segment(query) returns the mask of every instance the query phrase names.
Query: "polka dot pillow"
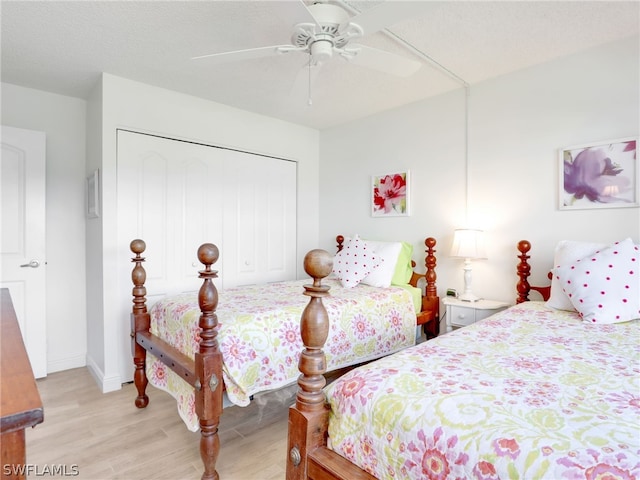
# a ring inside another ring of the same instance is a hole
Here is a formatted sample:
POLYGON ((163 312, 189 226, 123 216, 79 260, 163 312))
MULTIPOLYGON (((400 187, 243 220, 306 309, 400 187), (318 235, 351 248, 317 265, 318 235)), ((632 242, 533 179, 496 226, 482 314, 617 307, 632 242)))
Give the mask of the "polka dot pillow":
POLYGON ((382 259, 374 253, 373 249, 369 248, 364 241, 360 239, 358 235, 355 235, 334 258, 333 272, 340 280, 343 287, 348 288, 354 287, 381 264, 382 259))
MULTIPOLYGON (((553 264, 555 267, 573 263, 580 259, 593 254, 599 250, 609 245, 602 243, 591 243, 582 241, 562 240, 555 247, 553 264)), ((564 292, 561 283, 553 276, 551 284, 550 296, 546 303, 547 306, 557 309, 571 311, 575 311, 573 304, 564 292)))
POLYGON ((599 250, 594 253, 572 263, 554 268, 554 275, 583 320, 595 323, 609 324, 628 321, 640 317, 640 274, 639 247, 633 244, 630 238, 599 250))

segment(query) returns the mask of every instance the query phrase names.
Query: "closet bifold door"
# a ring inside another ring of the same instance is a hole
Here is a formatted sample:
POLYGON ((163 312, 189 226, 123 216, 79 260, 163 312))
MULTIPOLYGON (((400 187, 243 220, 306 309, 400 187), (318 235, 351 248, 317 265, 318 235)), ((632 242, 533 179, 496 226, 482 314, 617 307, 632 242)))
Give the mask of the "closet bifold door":
MULTIPOLYGON (((147 244, 146 259, 148 300, 150 306, 162 296, 188 291, 195 291, 199 288, 197 250, 202 243, 214 243, 220 248, 219 277, 215 283, 220 290, 240 285, 296 279, 296 162, 174 139, 120 130, 118 134, 117 165, 118 211, 118 240, 119 258, 129 258, 129 244, 133 238, 142 238, 147 244)), ((123 334, 120 363, 124 382, 131 378, 129 338, 123 334)), ((124 285, 119 290, 127 292, 131 266, 124 260, 119 267, 118 280, 124 285)), ((121 322, 128 321, 130 298, 124 296, 113 301, 120 302, 121 322)), ((122 331, 127 333, 128 327, 123 324, 122 331)))

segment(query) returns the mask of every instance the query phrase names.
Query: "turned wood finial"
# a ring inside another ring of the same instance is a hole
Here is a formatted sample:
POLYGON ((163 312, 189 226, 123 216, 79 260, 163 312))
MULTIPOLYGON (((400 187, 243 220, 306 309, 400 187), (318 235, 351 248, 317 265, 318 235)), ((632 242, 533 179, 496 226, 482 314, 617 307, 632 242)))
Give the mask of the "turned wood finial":
POLYGON ((211 265, 215 263, 219 258, 219 251, 218 247, 214 244, 210 243, 206 243, 201 245, 198 249, 197 254, 199 261, 204 265, 206 269, 210 270, 211 265))
POLYGON ((305 272, 314 279, 314 286, 320 286, 322 279, 326 277, 331 273, 333 266, 333 258, 329 253, 324 250, 319 249, 315 249, 310 251, 305 255, 303 264, 305 272))
POLYGON ((521 303, 529 300, 528 296, 531 288, 528 282, 527 278, 530 274, 531 267, 528 262, 530 256, 526 254, 531 248, 531 243, 525 239, 518 242, 517 248, 520 253, 517 257, 521 260, 517 266, 517 274, 519 278, 517 285, 517 289, 518 295, 516 303, 521 303))
POLYGON ((130 244, 130 248, 132 252, 138 255, 142 253, 146 250, 146 244, 143 240, 139 239, 133 239, 130 244))
POLYGON ((517 247, 519 251, 523 254, 526 254, 531 248, 531 243, 526 240, 522 240, 518 242, 518 246, 517 247))
POLYGON ((329 323, 328 314, 322 302, 322 297, 328 296, 330 287, 322 285, 322 279, 330 274, 333 266, 333 258, 327 251, 316 249, 307 253, 304 259, 304 268, 307 274, 313 278, 313 284, 304 286, 304 294, 311 297, 301 316, 301 335, 305 348, 302 353, 299 362, 299 368, 301 375, 298 380, 298 390, 296 400, 297 407, 302 411, 322 410, 324 406, 324 395, 322 390, 326 384, 324 376, 326 369, 326 358, 322 349, 327 338, 329 330, 329 323))
POLYGON ((337 235, 336 237, 337 247, 337 251, 340 252, 343 248, 343 244, 345 239, 343 235, 337 235))
POLYGON ((200 353, 205 353, 213 349, 217 348, 217 332, 214 328, 218 325, 216 311, 218 300, 218 292, 212 280, 217 277, 217 271, 212 269, 212 265, 219 259, 219 250, 216 245, 209 243, 205 243, 198 248, 197 255, 200 262, 205 266, 204 270, 199 271, 199 278, 204 280, 199 291, 198 300, 201 313, 199 325, 201 329, 200 353))

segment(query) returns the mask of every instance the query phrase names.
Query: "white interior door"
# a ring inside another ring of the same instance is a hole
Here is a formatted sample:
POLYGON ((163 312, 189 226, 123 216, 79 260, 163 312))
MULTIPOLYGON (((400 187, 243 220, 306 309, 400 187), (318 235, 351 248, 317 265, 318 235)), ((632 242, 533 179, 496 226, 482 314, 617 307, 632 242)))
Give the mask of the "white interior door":
POLYGON ((0 181, 1 220, 0 235, 1 274, 0 287, 9 288, 27 351, 35 377, 40 378, 47 375, 46 329, 45 224, 45 152, 46 138, 45 133, 10 127, 2 126, 0 181))

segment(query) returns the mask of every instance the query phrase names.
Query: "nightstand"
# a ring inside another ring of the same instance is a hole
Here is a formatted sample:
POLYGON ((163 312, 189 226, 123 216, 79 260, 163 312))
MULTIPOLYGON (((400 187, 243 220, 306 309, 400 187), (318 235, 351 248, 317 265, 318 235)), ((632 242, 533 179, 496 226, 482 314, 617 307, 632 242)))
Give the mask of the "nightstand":
POLYGON ((475 302, 462 301, 452 297, 447 297, 443 300, 446 310, 446 331, 451 332, 454 328, 467 326, 487 317, 508 307, 509 303, 481 299, 475 302))

